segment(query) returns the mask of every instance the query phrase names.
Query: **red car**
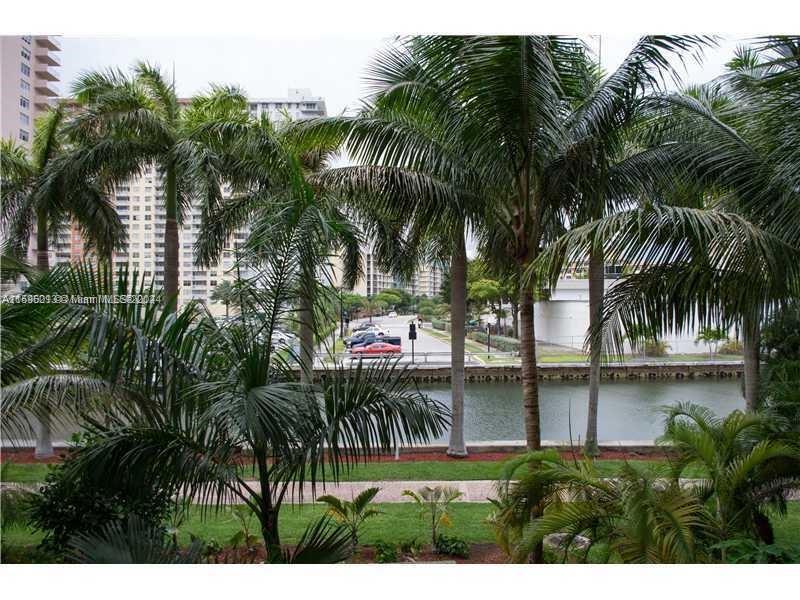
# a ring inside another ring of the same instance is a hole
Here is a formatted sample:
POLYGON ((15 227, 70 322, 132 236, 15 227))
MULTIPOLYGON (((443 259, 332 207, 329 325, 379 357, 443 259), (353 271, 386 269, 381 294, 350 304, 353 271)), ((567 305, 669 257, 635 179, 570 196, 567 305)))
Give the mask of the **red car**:
POLYGON ((385 356, 402 353, 401 346, 382 342, 374 342, 374 343, 363 346, 356 347, 351 350, 352 358, 358 357, 385 356))

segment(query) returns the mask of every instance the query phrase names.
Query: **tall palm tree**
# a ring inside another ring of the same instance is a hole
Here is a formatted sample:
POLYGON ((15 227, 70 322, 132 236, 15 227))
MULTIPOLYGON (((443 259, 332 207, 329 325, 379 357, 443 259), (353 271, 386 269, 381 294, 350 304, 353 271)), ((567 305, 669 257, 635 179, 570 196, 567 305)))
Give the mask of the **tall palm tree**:
POLYGON ((641 326, 657 332, 680 332, 694 326, 709 327, 740 325, 745 345, 745 398, 748 409, 756 409, 758 398, 760 325, 764 317, 799 295, 797 209, 796 149, 785 141, 796 137, 796 106, 786 100, 800 96, 800 68, 797 46, 781 38, 763 42, 768 53, 780 48, 788 54, 761 62, 749 51, 740 51, 732 73, 704 87, 659 98, 647 142, 651 148, 639 159, 659 163, 648 203, 579 227, 565 235, 542 261, 574 260, 598 245, 603 247, 608 260, 637 267, 638 273, 622 279, 604 299, 603 318, 598 327, 607 332, 606 342, 619 353, 626 332, 641 326), (682 182, 675 193, 674 181, 682 182))
POLYGON ((233 187, 233 194, 229 199, 215 198, 204 206, 203 224, 196 245, 199 262, 204 265, 215 262, 223 251, 227 241, 236 230, 249 226, 249 235, 242 248, 242 260, 255 268, 272 253, 272 243, 281 239, 278 233, 285 228, 304 227, 315 250, 308 256, 316 259, 303 262, 308 268, 304 275, 305 284, 295 300, 299 305, 301 378, 305 381, 313 379, 314 339, 325 305, 323 295, 332 293, 324 284, 333 284, 335 276, 331 267, 333 255, 340 251, 343 258, 342 284, 351 288, 361 272, 359 232, 341 208, 336 195, 318 180, 318 175, 326 170, 333 153, 329 146, 300 147, 287 133, 288 123, 276 124, 264 116, 258 120, 250 120, 228 128, 225 137, 218 139, 215 148, 221 157, 220 172, 233 187))
MULTIPOLYGON (((660 167, 644 159, 641 153, 647 149, 636 144, 636 135, 648 113, 648 94, 657 93, 666 79, 678 80, 678 76, 668 59, 699 50, 708 40, 694 36, 648 36, 640 39, 617 68, 607 76, 588 54, 577 67, 578 87, 571 109, 564 122, 565 139, 548 166, 549 176, 554 182, 545 193, 566 195, 570 225, 575 227, 600 218, 632 203, 638 203, 640 190, 653 178, 653 171, 660 167)), ((602 337, 596 334, 587 336, 590 358, 588 416, 584 452, 597 454, 597 422, 602 344, 602 337)), ((588 249, 589 297, 589 331, 597 331, 602 315, 605 273, 602 245, 594 245, 588 249)), ((555 286, 563 265, 553 264, 550 285, 555 286)))
POLYGON ((135 63, 130 76, 119 70, 94 71, 80 75, 71 87, 80 109, 65 129, 77 148, 60 166, 59 173, 67 173, 73 181, 101 172, 116 185, 138 173, 147 165, 155 165, 164 185, 163 200, 166 214, 164 286, 166 301, 177 297, 179 289, 179 227, 185 208, 194 201, 220 197, 221 193, 216 161, 209 149, 212 129, 218 137, 224 135, 225 127, 247 120, 246 101, 239 89, 214 86, 209 93, 195 98, 185 108, 177 95, 174 81, 170 82, 155 64, 135 63))
POLYGON ((230 281, 222 281, 215 287, 210 296, 211 302, 218 302, 224 304, 225 308, 225 316, 229 317, 229 308, 230 304, 235 303, 237 293, 230 281))
MULTIPOLYGON (((67 149, 63 131, 68 109, 59 104, 37 119, 30 157, 10 140, 0 141, 0 164, 3 174, 0 223, 7 235, 8 250, 20 256, 26 252, 32 230, 36 232, 36 267, 43 272, 49 271, 49 241, 60 230, 74 222, 78 225, 87 249, 94 249, 101 260, 110 260, 113 249, 120 247, 126 239, 126 232, 113 206, 107 199, 108 183, 99 176, 72 183, 62 177, 50 179, 47 175, 53 164, 62 159, 67 149)), ((37 429, 35 456, 40 457, 53 456, 49 419, 46 410, 39 413, 39 425, 37 429)))

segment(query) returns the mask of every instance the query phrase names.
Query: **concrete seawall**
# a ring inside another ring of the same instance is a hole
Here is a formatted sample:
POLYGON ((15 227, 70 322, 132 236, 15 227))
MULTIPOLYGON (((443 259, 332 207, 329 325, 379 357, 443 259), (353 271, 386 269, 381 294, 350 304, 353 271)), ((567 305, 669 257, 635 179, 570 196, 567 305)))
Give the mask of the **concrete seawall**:
MULTIPOLYGON (((617 380, 666 379, 695 379, 706 378, 717 379, 740 378, 743 372, 743 365, 741 361, 721 362, 610 363, 602 366, 601 375, 603 379, 617 380)), ((505 366, 480 365, 465 367, 465 377, 467 382, 521 382, 521 369, 519 365, 505 366)), ((538 375, 540 380, 567 381, 589 379, 589 364, 572 364, 552 363, 538 365, 538 375)), ((415 381, 431 383, 450 383, 450 368, 446 366, 419 366, 411 367, 415 381)))

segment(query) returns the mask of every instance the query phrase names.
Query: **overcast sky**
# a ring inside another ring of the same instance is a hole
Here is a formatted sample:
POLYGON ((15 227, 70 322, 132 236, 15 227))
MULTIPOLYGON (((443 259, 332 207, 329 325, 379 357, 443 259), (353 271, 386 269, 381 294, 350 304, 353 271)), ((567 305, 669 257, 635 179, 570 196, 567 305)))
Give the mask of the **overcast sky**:
MULTIPOLYGON (((289 40, 239 36, 210 37, 78 37, 64 36, 62 40, 62 71, 61 94, 68 95, 71 82, 81 71, 112 66, 127 67, 137 60, 153 61, 170 72, 174 64, 178 93, 185 97, 206 89, 209 83, 238 84, 252 97, 282 97, 289 87, 310 88, 314 94, 325 97, 329 114, 337 114, 348 108, 354 108, 363 94, 362 78, 365 68, 377 50, 388 42, 389 38, 371 37, 319 37, 289 40)), ((689 60, 685 80, 690 83, 698 83, 719 76, 738 42, 726 37, 717 48, 707 50, 702 66, 689 60)), ((609 70, 617 66, 636 40, 637 36, 603 35, 602 40, 602 63, 609 70)), ((590 43, 597 48, 597 38, 591 38, 590 43)))

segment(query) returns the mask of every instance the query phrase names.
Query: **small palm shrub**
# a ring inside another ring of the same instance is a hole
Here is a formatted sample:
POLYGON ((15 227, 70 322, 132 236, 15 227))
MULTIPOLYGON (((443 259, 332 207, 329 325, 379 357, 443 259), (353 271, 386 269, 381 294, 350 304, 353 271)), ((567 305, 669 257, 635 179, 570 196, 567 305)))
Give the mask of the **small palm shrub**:
POLYGON ((435 548, 441 527, 448 527, 452 525, 449 510, 449 505, 463 495, 457 488, 438 486, 434 487, 424 486, 417 491, 405 490, 402 495, 412 498, 419 508, 420 517, 429 522, 431 529, 431 545, 435 548))
POLYGON ((383 513, 369 506, 381 488, 374 487, 363 491, 351 501, 344 501, 332 495, 325 495, 318 498, 319 502, 325 503, 328 507, 326 514, 349 530, 353 548, 358 546, 358 530, 366 520, 383 513))
POLYGON ((710 527, 707 512, 696 495, 673 481, 657 481, 662 474, 649 468, 626 464, 611 478, 598 475, 590 459, 569 463, 553 451, 530 452, 509 464, 498 486, 498 499, 494 501, 495 511, 489 519, 501 547, 514 562, 528 562, 531 556, 544 554, 541 549, 546 536, 561 534, 562 561, 573 552, 579 561, 587 561, 592 547, 602 545, 607 548, 606 559, 629 563, 674 563, 699 562, 704 559, 704 543, 710 527), (577 553, 578 537, 588 537, 589 542, 577 553))

